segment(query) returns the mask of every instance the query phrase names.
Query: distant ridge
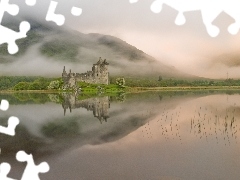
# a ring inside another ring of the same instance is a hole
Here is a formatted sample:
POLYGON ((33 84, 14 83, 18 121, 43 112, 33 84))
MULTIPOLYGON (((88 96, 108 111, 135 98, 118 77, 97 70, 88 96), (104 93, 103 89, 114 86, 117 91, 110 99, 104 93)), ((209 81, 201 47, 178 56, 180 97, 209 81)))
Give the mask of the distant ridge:
MULTIPOLYGON (((33 53, 31 48, 36 46, 37 50, 33 48, 41 58, 50 59, 49 62, 53 62, 69 63, 83 65, 90 65, 96 61, 100 56, 107 60, 110 64, 109 68, 112 75, 137 76, 141 76, 156 77, 160 76, 170 78, 198 78, 193 76, 180 72, 173 67, 168 66, 154 59, 154 58, 124 41, 118 38, 113 36, 94 33, 85 34, 65 28, 60 28, 55 26, 51 26, 32 20, 28 20, 31 25, 31 30, 27 33, 28 37, 17 41, 20 50, 16 55, 12 56, 7 53, 7 44, 0 46, 0 64, 10 64, 14 63, 23 56, 33 53)), ((14 27, 14 23, 10 23, 7 27, 14 27)), ((51 69, 50 65, 49 69, 51 69)))

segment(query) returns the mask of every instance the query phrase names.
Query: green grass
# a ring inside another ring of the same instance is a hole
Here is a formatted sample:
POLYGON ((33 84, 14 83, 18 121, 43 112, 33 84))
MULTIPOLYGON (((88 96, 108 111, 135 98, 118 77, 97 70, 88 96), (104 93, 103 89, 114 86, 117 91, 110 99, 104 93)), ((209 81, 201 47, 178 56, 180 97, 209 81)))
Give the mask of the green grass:
MULTIPOLYGON (((240 79, 233 79, 213 80, 191 80, 177 79, 171 78, 169 79, 165 78, 161 78, 159 81, 159 77, 144 77, 146 78, 140 77, 124 77, 125 81, 125 85, 129 87, 142 87, 146 88, 161 87, 200 87, 213 87, 218 86, 216 87, 226 86, 224 87, 231 86, 240 86, 240 79)), ((115 83, 117 77, 110 77, 110 81, 111 83, 115 83)))
POLYGON ((82 90, 83 93, 97 94, 98 93, 114 93, 123 92, 125 91, 125 87, 123 87, 113 84, 105 85, 107 84, 92 84, 83 82, 79 82, 78 85, 82 90))

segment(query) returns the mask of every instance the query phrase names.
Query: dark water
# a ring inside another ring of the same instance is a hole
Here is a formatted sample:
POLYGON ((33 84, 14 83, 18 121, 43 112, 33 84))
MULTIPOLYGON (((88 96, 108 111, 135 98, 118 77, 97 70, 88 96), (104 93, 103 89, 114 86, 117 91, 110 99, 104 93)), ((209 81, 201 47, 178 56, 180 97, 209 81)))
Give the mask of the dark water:
POLYGON ((8 117, 13 116, 19 117, 21 123, 17 126, 15 137, 0 134, 0 145, 1 151, 0 162, 8 162, 12 167, 9 177, 16 179, 20 179, 26 164, 16 161, 15 156, 18 151, 22 150, 33 154, 36 165, 46 160, 50 166, 50 172, 40 175, 41 179, 52 180, 111 179, 130 180, 134 179, 183 180, 238 180, 240 176, 240 97, 239 92, 205 91, 203 92, 156 92, 110 96, 97 96, 93 97, 83 96, 76 97, 70 94, 1 94, 1 99, 7 99, 11 103, 8 111, 0 113, 0 119, 1 125, 6 125, 8 117))

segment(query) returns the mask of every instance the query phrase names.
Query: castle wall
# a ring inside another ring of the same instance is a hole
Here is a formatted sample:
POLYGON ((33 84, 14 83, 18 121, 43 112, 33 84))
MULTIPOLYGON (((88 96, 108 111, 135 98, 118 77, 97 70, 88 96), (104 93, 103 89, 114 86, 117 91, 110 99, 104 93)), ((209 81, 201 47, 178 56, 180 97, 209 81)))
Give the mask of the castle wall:
POLYGON ((77 82, 84 82, 92 84, 109 84, 109 80, 108 63, 107 64, 106 60, 102 61, 101 57, 97 63, 93 65, 92 70, 93 71, 88 71, 85 73, 71 73, 71 71, 70 69, 70 73, 66 73, 65 68, 65 66, 63 72, 62 77, 64 84, 64 88, 71 88, 77 85, 77 82))
POLYGON ((76 81, 75 77, 70 77, 68 83, 70 87, 74 87, 76 85, 76 81))

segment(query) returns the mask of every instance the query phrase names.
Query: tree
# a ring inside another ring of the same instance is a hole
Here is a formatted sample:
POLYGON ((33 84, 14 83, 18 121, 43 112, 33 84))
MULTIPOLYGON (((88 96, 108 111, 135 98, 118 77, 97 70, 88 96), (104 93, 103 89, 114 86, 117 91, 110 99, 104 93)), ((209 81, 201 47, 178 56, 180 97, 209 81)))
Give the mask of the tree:
POLYGON ((38 85, 38 88, 37 86, 38 90, 46 90, 50 82, 48 79, 41 77, 37 79, 33 82, 35 85, 38 85))
POLYGON ((28 89, 31 90, 40 90, 41 88, 40 87, 40 83, 36 82, 32 82, 34 83, 29 83, 28 89))
POLYGON ((15 85, 13 89, 16 90, 28 90, 29 86, 29 83, 25 82, 19 82, 19 83, 15 85))
POLYGON ((119 86, 123 87, 125 84, 125 79, 123 78, 117 78, 116 80, 116 84, 119 86))
POLYGON ((162 75, 161 77, 160 75, 158 81, 162 81, 163 77, 162 79, 162 75))
POLYGON ((54 80, 56 81, 51 81, 48 87, 46 88, 51 89, 59 89, 61 85, 60 81, 58 80, 54 80))

